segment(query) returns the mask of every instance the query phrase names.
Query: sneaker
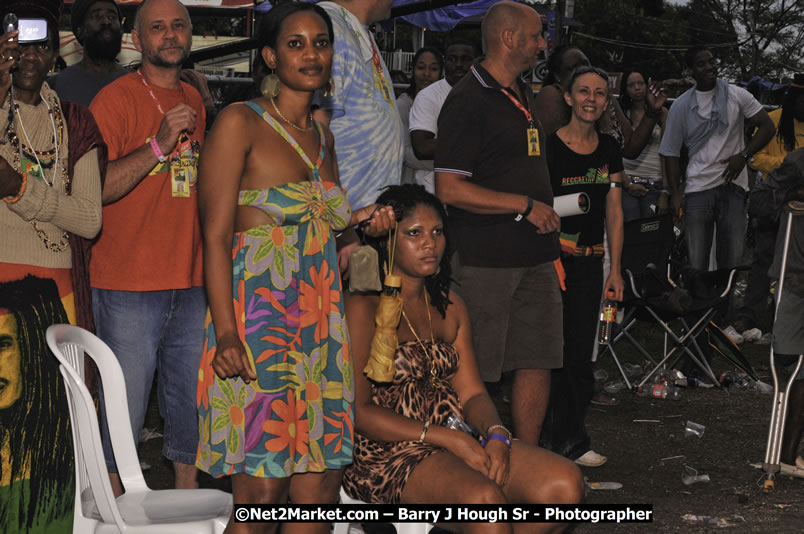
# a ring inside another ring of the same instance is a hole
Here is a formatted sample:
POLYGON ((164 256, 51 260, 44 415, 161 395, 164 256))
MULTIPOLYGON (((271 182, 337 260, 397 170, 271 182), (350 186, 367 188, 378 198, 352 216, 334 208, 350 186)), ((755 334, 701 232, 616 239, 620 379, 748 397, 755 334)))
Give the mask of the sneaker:
POLYGON ((728 326, 723 332, 736 344, 741 344, 744 340, 743 336, 737 332, 733 326, 728 326))
POLYGON ((575 460, 575 464, 586 467, 599 467, 603 465, 607 462, 607 457, 603 456, 592 450, 590 450, 575 460))
POLYGON ((742 334, 744 341, 749 342, 754 342, 759 341, 762 337, 762 331, 757 328, 753 328, 742 332, 742 334))
POLYGON ((772 337, 771 332, 767 332, 762 335, 760 339, 755 342, 758 345, 770 345, 772 337))

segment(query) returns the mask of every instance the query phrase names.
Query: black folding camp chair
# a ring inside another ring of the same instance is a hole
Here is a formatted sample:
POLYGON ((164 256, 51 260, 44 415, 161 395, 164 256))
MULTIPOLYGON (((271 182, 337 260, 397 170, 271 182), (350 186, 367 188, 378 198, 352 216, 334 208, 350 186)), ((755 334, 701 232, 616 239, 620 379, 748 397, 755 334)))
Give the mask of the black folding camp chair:
POLYGON ((669 275, 669 257, 675 243, 674 225, 670 214, 635 220, 625 223, 623 252, 621 261, 626 288, 626 296, 623 303, 625 313, 621 329, 600 355, 610 352, 629 389, 634 387, 623 370, 615 349, 617 343, 627 340, 654 365, 636 385, 642 386, 673 357, 673 366, 681 358, 685 357, 704 373, 705 377, 715 385, 719 383, 697 339, 706 328, 719 309, 727 305, 738 269, 725 269, 708 272, 698 272, 688 269, 679 269, 677 277, 682 283, 677 284, 669 275), (638 322, 648 322, 659 325, 666 337, 662 356, 657 362, 630 332, 638 322))

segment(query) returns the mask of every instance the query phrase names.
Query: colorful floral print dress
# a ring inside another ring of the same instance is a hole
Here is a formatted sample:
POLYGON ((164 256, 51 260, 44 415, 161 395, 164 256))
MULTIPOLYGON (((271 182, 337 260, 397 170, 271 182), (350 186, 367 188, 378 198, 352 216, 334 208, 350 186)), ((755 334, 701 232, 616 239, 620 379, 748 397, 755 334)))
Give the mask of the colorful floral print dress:
POLYGON ((214 477, 243 473, 258 477, 288 477, 295 473, 316 472, 343 467, 353 461, 353 398, 352 367, 333 229, 342 230, 349 225, 351 210, 344 191, 334 183, 321 182, 318 170, 325 155, 324 138, 320 125, 316 125, 322 145, 314 165, 288 132, 257 104, 246 103, 293 146, 312 171, 313 180, 283 185, 265 190, 241 190, 237 204, 259 208, 271 217, 272 223, 235 233, 233 243, 233 303, 239 334, 258 378, 247 385, 241 378, 219 379, 211 365, 216 345, 215 330, 208 312, 206 334, 197 392, 200 437, 197 466, 214 477))

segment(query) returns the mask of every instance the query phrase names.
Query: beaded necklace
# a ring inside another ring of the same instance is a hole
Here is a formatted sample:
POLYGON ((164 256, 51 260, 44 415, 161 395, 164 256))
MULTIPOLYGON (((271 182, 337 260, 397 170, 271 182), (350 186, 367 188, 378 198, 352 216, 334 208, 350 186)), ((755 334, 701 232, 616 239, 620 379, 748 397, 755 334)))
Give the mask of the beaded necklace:
MULTIPOLYGON (((64 191, 68 191, 69 184, 66 167, 61 165, 59 157, 60 149, 63 145, 63 137, 64 125, 63 116, 57 98, 53 97, 50 103, 40 91, 40 98, 47 108, 53 132, 53 148, 39 151, 34 149, 25 128, 19 106, 13 97, 13 86, 10 92, 11 103, 9 110, 7 133, 8 143, 15 148, 12 165, 18 172, 23 173, 22 162, 23 156, 32 156, 38 167, 38 175, 49 187, 53 188, 60 169, 64 191), (52 179, 48 181, 43 163, 53 167, 52 179), (22 136, 15 130, 18 124, 22 136)), ((69 233, 64 231, 58 242, 51 241, 45 230, 39 227, 36 220, 32 219, 30 223, 47 249, 54 252, 64 251, 69 245, 69 233)))

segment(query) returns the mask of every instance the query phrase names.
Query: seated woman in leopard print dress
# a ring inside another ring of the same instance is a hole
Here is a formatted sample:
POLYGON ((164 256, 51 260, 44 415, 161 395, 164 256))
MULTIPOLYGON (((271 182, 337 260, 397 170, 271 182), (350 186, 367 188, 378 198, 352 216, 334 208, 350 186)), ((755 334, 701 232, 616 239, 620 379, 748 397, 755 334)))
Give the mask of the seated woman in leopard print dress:
MULTIPOLYGON (((575 464, 550 452, 510 438, 510 433, 503 425, 478 373, 467 311, 461 298, 449 290, 450 274, 444 225, 445 213, 441 202, 419 185, 390 186, 377 200, 378 204, 392 206, 398 219, 394 273, 402 277, 403 318, 398 329, 399 342, 392 383, 375 383, 362 373, 368 359, 379 295, 372 293, 351 293, 346 296, 346 315, 351 336, 356 388, 355 411, 356 433, 354 463, 345 472, 343 484, 346 492, 354 498, 373 503, 578 503, 583 496, 583 481, 575 464), (443 426, 452 412, 479 430, 485 446, 470 434, 443 426)), ((523 522, 515 527, 518 532, 544 532, 560 530, 563 526, 523 522)), ((511 525, 487 524, 467 524, 465 530, 510 531, 511 525)), ((382 260, 387 256, 387 245, 382 241, 375 244, 382 260)))

